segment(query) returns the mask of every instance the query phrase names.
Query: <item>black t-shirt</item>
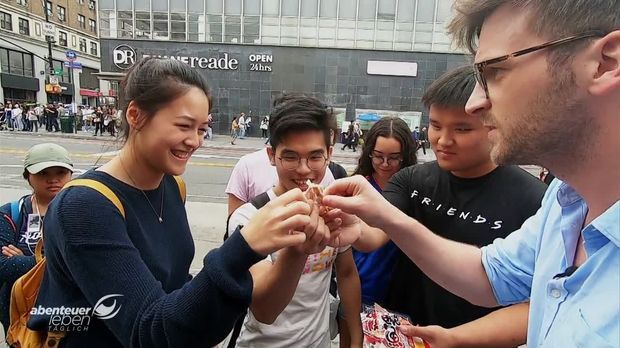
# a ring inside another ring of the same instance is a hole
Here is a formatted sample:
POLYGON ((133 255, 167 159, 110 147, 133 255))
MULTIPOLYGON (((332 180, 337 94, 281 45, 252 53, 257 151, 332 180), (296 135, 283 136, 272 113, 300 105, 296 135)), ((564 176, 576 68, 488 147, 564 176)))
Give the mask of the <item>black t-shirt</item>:
MULTIPOLYGON (((484 176, 472 179, 459 178, 441 169, 435 161, 424 164, 405 168, 393 176, 383 193, 387 200, 407 214, 419 221, 435 233, 443 237, 460 242, 480 246, 489 245, 494 239, 505 237, 520 227, 524 221, 536 213, 547 186, 533 176, 516 166, 501 166, 484 176)), ((485 315, 493 310, 476 306, 450 293, 424 275, 407 257, 404 253, 399 252, 392 281, 386 302, 388 308, 409 315, 416 324, 452 327, 471 321, 485 315)))

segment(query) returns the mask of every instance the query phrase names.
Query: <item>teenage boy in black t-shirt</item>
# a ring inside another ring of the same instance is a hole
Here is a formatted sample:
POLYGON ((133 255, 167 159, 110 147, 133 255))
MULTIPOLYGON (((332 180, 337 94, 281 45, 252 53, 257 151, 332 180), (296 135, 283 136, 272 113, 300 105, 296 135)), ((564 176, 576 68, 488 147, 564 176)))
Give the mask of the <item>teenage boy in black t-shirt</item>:
MULTIPOLYGON (((496 238, 504 237, 516 230, 539 208, 546 186, 534 177, 518 167, 512 166, 498 166, 493 163, 490 156, 491 147, 487 135, 488 129, 484 127, 480 119, 466 114, 464 107, 476 84, 470 67, 463 67, 446 74, 432 84, 423 96, 423 101, 430 110, 429 140, 437 157, 437 161, 405 168, 393 176, 383 193, 387 200, 407 214, 419 221, 436 234, 455 241, 482 246, 489 244, 496 238)), ((476 306, 447 291, 426 276, 401 252, 399 256, 386 302, 388 308, 411 316, 415 324, 453 327, 481 317, 494 310, 476 306)), ((387 236, 378 230, 372 230, 377 233, 364 232, 363 238, 354 245, 364 251, 371 250, 387 241, 387 236)))

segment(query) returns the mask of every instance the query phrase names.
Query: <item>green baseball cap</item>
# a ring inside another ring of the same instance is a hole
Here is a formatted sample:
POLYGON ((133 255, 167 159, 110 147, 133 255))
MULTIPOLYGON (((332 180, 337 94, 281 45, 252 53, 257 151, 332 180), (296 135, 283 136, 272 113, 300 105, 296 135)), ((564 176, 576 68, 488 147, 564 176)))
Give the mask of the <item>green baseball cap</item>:
POLYGON ((27 153, 24 160, 24 167, 30 174, 36 174, 45 169, 52 167, 63 167, 73 172, 74 170, 68 151, 62 146, 52 143, 43 143, 32 146, 27 153))

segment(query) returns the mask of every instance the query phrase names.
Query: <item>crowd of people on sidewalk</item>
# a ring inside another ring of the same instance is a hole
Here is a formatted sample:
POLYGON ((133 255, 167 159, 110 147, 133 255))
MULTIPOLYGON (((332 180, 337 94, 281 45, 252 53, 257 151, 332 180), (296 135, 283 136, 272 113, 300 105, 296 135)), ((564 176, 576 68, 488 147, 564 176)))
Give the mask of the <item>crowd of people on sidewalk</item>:
MULTIPOLYGON (((620 19, 617 1, 548 0, 520 3, 493 0, 457 0, 449 31, 475 55, 474 66, 453 67, 426 87, 421 101, 429 111, 429 129, 412 130, 399 118, 382 118, 366 132, 364 143, 355 142, 356 124, 347 125, 346 146, 363 149, 353 176, 332 160, 337 130, 333 107, 312 96, 285 94, 275 100, 267 121, 267 147, 239 159, 228 181, 228 217, 221 247, 208 252, 197 275, 188 274, 195 250, 185 208, 186 188, 182 176, 193 153, 202 146, 212 121, 210 88, 202 75, 181 61, 148 56, 132 65, 121 84, 125 111, 120 122, 124 144, 114 159, 70 182, 73 165, 67 150, 53 144, 37 144, 26 153, 23 176, 34 192, 0 208, 0 319, 13 346, 23 346, 34 337, 49 346, 75 347, 296 347, 327 348, 338 334, 341 347, 376 347, 365 334, 383 329, 388 347, 404 337, 434 348, 471 347, 617 347, 620 340, 620 160, 618 156, 620 121, 620 19), (398 324, 383 319, 381 328, 363 324, 364 308, 378 305, 401 316, 398 324), (27 298, 14 288, 34 273, 41 275, 36 296, 27 298), (430 144, 438 160, 417 164, 417 149, 430 144), (518 167, 531 163, 545 168, 539 179, 518 167), (579 147, 566 139, 589 139, 589 148, 579 147)), ((231 144, 251 129, 251 118, 242 113, 231 122, 231 144)))
POLYGON ((110 136, 115 136, 119 130, 121 117, 120 114, 115 107, 109 106, 96 107, 79 105, 75 114, 71 114, 69 109, 61 103, 50 103, 46 105, 34 104, 29 104, 25 106, 18 103, 7 102, 4 107, 0 111, 0 130, 32 132, 38 132, 39 128, 44 129, 49 132, 57 132, 61 131, 60 117, 72 117, 73 127, 81 127, 83 131, 97 135, 103 135, 106 131, 110 136))

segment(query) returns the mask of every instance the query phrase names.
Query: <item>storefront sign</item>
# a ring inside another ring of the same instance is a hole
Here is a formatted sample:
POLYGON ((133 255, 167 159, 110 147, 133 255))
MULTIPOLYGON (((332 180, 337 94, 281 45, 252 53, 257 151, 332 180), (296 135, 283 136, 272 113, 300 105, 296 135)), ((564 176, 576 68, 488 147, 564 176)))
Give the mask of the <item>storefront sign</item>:
MULTIPOLYGON (((139 58, 152 57, 166 58, 180 61, 189 65, 194 68, 213 70, 239 70, 239 60, 231 57, 229 53, 224 53, 215 57, 193 56, 169 55, 160 55, 154 54, 138 53, 131 47, 125 44, 122 44, 113 49, 112 56, 113 64, 120 69, 125 70, 131 67, 139 58)), ((271 63, 273 62, 273 56, 270 54, 251 54, 247 57, 250 63, 249 71, 263 71, 268 72, 272 71, 271 63)))

